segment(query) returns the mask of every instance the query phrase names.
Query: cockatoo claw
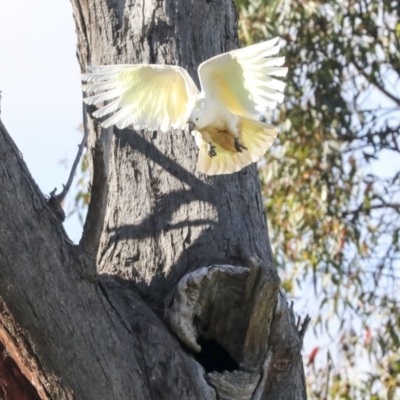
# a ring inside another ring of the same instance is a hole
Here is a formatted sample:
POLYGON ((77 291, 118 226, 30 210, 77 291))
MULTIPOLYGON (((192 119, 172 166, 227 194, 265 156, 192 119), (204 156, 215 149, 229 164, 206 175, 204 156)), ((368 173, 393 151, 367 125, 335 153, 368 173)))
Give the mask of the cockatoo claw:
POLYGON ((210 143, 209 142, 208 154, 211 158, 215 157, 217 154, 215 148, 216 150, 216 147, 210 143))
POLYGON ((240 143, 238 138, 235 138, 234 140, 234 144, 236 151, 241 153, 243 150, 247 150, 249 149, 240 143))

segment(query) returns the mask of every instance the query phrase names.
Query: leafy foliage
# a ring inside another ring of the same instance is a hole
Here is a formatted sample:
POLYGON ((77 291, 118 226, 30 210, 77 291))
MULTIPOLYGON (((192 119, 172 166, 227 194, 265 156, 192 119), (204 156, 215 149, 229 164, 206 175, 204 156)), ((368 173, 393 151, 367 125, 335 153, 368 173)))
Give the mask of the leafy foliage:
POLYGON ((292 1, 284 0, 237 0, 240 16, 240 35, 242 43, 246 45, 278 35, 283 38, 289 72, 285 103, 270 118, 275 119, 281 129, 278 142, 266 156, 266 161, 260 171, 272 242, 285 289, 290 294, 307 300, 319 304, 314 326, 315 334, 330 341, 323 352, 319 349, 308 364, 310 398, 352 399, 379 398, 395 398, 400 361, 398 350, 400 342, 399 284, 400 174, 398 135, 400 124, 400 27, 398 2, 377 0, 292 1))

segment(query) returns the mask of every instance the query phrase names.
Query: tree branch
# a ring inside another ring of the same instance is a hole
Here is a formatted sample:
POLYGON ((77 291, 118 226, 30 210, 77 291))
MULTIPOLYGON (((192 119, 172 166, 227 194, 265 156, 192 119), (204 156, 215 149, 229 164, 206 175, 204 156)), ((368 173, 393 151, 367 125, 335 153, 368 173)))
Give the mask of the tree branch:
POLYGON ((27 376, 43 393, 43 399, 71 400, 76 399, 95 400, 102 399, 125 400, 129 398, 142 399, 215 399, 212 389, 203 381, 201 368, 184 352, 166 327, 143 301, 130 289, 132 285, 104 277, 101 285, 90 283, 79 275, 81 250, 76 246, 72 246, 65 241, 62 226, 54 217, 41 192, 30 175, 15 145, 0 121, 0 213, 2 217, 0 235, 0 340, 11 354, 14 348, 19 353, 12 358, 21 360, 28 368, 27 376), (6 340, 1 335, 5 332, 7 336, 6 340))
POLYGON ((108 189, 108 182, 107 165, 105 157, 104 139, 97 139, 93 151, 93 178, 91 190, 91 196, 86 219, 82 236, 80 243, 80 247, 85 251, 92 260, 95 259, 99 245, 106 208, 108 189))
POLYGON ((386 202, 383 198, 379 198, 382 202, 383 203, 366 206, 365 204, 361 203, 356 209, 343 211, 342 213, 342 217, 346 217, 347 216, 352 215, 352 221, 353 223, 360 213, 364 213, 368 212, 372 210, 387 209, 392 209, 398 211, 400 208, 400 203, 390 203, 386 202))
POLYGON ((357 62, 353 59, 351 61, 359 73, 369 82, 394 102, 399 106, 400 106, 400 99, 398 98, 394 95, 378 84, 378 82, 372 77, 367 74, 364 70, 364 69, 359 66, 357 62))

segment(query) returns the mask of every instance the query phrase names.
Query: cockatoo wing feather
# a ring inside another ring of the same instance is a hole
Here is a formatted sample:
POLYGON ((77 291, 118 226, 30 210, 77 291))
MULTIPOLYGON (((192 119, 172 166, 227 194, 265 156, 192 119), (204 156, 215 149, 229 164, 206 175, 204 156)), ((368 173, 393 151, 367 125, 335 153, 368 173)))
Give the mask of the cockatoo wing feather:
POLYGON ((240 170, 251 163, 259 161, 264 154, 272 145, 277 135, 277 128, 259 121, 245 117, 241 117, 242 128, 241 143, 248 149, 241 152, 231 152, 224 149, 216 143, 212 143, 216 148, 216 156, 211 158, 208 154, 208 144, 201 139, 200 135, 196 136, 196 142, 199 147, 199 153, 197 166, 197 170, 208 175, 227 174, 235 172, 240 170))
POLYGON ((199 74, 201 85, 206 97, 210 97, 222 103, 228 110, 234 114, 250 117, 254 117, 267 108, 274 108, 278 102, 283 102, 283 92, 285 84, 272 76, 285 76, 288 68, 282 67, 285 57, 270 57, 278 53, 279 49, 277 44, 279 37, 268 41, 236 50, 211 58, 200 65, 199 74))
POLYGON ((124 128, 130 125, 136 130, 145 129, 167 131, 172 128, 184 128, 195 103, 198 89, 186 70, 177 66, 140 64, 142 65, 122 65, 96 66, 89 67, 89 73, 83 74, 82 80, 88 84, 83 85, 83 91, 91 95, 83 100, 89 105, 100 105, 100 108, 92 114, 98 118, 116 112, 101 124, 105 128, 114 125, 120 128, 124 128), (111 100, 108 104, 101 104, 111 100))

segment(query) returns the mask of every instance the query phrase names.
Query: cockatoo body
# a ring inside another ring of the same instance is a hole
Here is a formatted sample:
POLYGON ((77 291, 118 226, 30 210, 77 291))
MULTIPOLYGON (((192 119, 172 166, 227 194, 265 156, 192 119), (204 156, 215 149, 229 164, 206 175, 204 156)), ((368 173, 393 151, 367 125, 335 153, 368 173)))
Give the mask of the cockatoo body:
POLYGON ((201 172, 211 175, 233 173, 254 162, 258 161, 271 146, 277 134, 276 127, 261 122, 258 118, 263 109, 276 107, 277 102, 283 102, 284 83, 271 76, 285 76, 288 68, 282 67, 284 57, 270 57, 279 51, 276 38, 269 41, 236 50, 212 58, 199 65, 199 75, 202 91, 200 92, 186 70, 176 66, 143 64, 137 65, 117 65, 89 67, 90 73, 83 75, 83 81, 88 82, 82 89, 91 95, 83 100, 90 105, 108 102, 92 114, 98 118, 115 113, 101 124, 105 128, 115 125, 119 128, 124 128, 130 125, 136 130, 145 129, 167 131, 171 129, 184 129, 188 122, 199 150, 197 169, 201 172))

